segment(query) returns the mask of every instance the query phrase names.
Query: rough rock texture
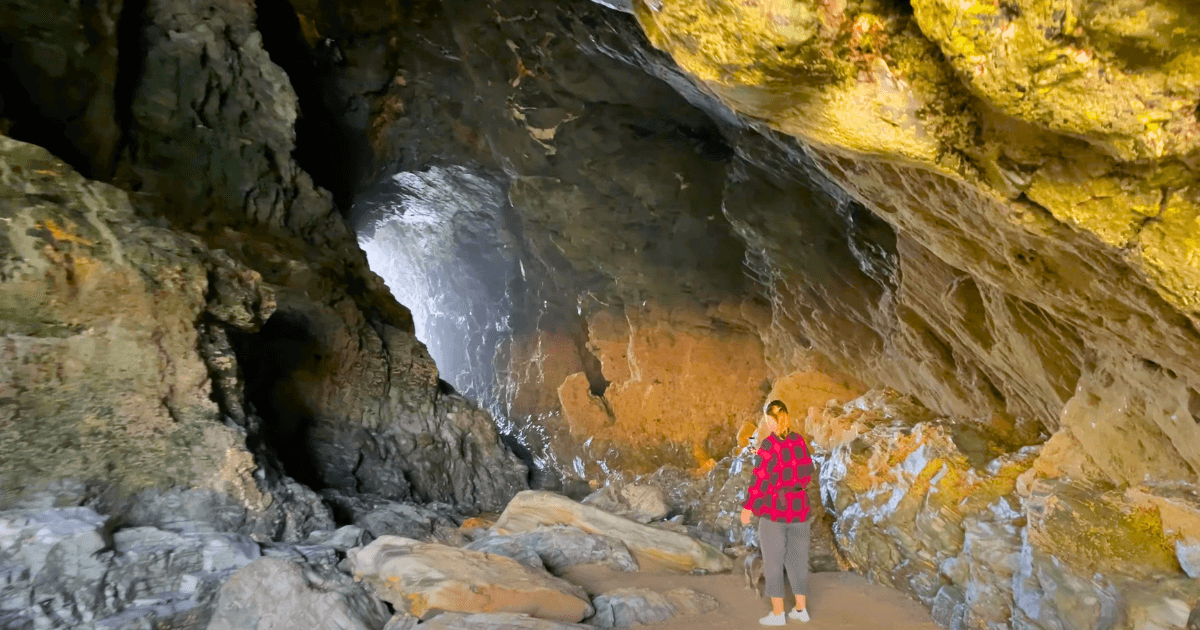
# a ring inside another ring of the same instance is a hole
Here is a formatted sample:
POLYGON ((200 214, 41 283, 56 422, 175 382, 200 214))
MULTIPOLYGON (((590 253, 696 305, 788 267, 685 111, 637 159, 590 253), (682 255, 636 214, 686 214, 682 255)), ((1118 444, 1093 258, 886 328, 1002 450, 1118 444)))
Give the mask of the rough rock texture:
POLYGON ((891 323, 877 319, 872 326, 891 337, 880 349, 891 360, 874 364, 871 351, 860 353, 854 374, 917 395, 932 408, 955 415, 1030 418, 1080 444, 1110 444, 1109 426, 1145 434, 1137 460, 1146 471, 1123 472, 1125 459, 1107 450, 1087 456, 1125 483, 1138 483, 1146 472, 1159 479, 1177 478, 1190 455, 1195 427, 1181 411, 1197 378, 1188 360, 1198 341, 1193 314, 1196 271, 1188 256, 1196 176, 1190 155, 1196 123, 1194 45, 1162 48, 1196 29, 1196 14, 1182 3, 1153 3, 1141 22, 1128 11, 1090 2, 1066 12, 1038 2, 1015 2, 1004 8, 983 3, 914 2, 911 15, 879 2, 827 5, 805 1, 772 18, 771 8, 735 1, 709 4, 678 1, 638 5, 637 15, 648 36, 729 105, 801 140, 796 153, 895 229, 894 255, 902 272, 895 304, 878 301, 891 323), (1129 415, 1076 389, 1102 382, 1104 389, 1155 402, 1129 415), (1086 424, 1074 422, 1076 406, 1094 407, 1086 424), (896 369, 920 355, 933 359, 913 370, 896 369), (1148 76, 1122 68, 1147 68, 1148 76))
POLYGON ((239 427, 223 425, 200 346, 199 325, 215 324, 252 332, 272 314, 275 300, 258 275, 222 253, 211 251, 197 239, 158 227, 134 214, 126 194, 106 184, 91 182, 41 148, 0 136, 0 211, 4 257, 0 283, 4 356, 0 388, 0 449, 6 454, 0 464, 0 503, 10 504, 33 483, 67 479, 107 482, 125 495, 156 486, 185 485, 212 489, 235 497, 246 508, 263 512, 272 502, 251 475, 257 467, 239 427))
POLYGON ((687 588, 678 588, 662 593, 648 589, 633 588, 623 588, 601 594, 592 600, 597 612, 585 622, 600 628, 623 628, 638 625, 659 623, 676 616, 703 614, 717 609, 719 605, 715 598, 687 588))
POLYGON ((646 523, 664 518, 669 511, 663 490, 653 486, 633 484, 612 483, 585 498, 580 502, 641 523, 646 523))
POLYGON ((557 574, 565 568, 579 564, 605 564, 618 571, 638 571, 640 567, 623 542, 615 538, 588 533, 576 527, 564 526, 552 526, 512 535, 491 535, 468 544, 464 548, 510 557, 532 568, 547 569, 557 574))
POLYGON ((593 394, 585 372, 568 376, 557 389, 565 418, 573 437, 589 443, 587 451, 593 460, 600 460, 619 470, 635 474, 648 473, 668 462, 695 468, 712 467, 715 458, 728 452, 735 443, 731 429, 758 417, 764 386, 769 377, 761 339, 751 325, 731 326, 742 318, 739 304, 719 303, 699 314, 695 308, 671 309, 645 303, 639 306, 625 306, 624 312, 605 309, 588 318, 589 346, 599 358, 608 386, 601 397, 593 394))
POLYGON ((325 490, 323 495, 328 503, 332 506, 341 520, 351 522, 361 530, 365 545, 372 539, 387 535, 399 536, 425 541, 460 546, 467 541, 458 528, 463 518, 450 505, 442 504, 417 505, 390 501, 369 495, 359 495, 347 496, 332 490, 325 490))
POLYGON ((1177 487, 1146 484, 1122 492, 1063 480, 1041 480, 1030 473, 1039 456, 1037 446, 1006 454, 994 441, 960 423, 950 423, 894 395, 872 394, 845 406, 832 405, 822 412, 823 422, 843 424, 822 474, 825 496, 837 518, 833 530, 849 564, 877 581, 908 591, 932 608, 936 621, 950 628, 1018 627, 1023 628, 1121 628, 1184 627, 1188 606, 1200 593, 1181 568, 1178 541, 1194 536, 1194 497, 1177 487))
POLYGON ((197 532, 176 533, 145 526, 114 531, 111 521, 87 508, 0 511, 0 569, 5 577, 0 592, 0 624, 15 629, 55 627, 112 628, 154 623, 183 628, 201 628, 206 623, 221 583, 236 570, 256 560, 261 554, 259 546, 246 536, 225 533, 197 532))
MULTIPOLYGON (((2 115, 11 134, 47 145, 88 174, 135 192, 122 229, 104 229, 75 209, 66 216, 40 216, 73 198, 47 189, 44 199, 22 198, 12 211, 22 208, 45 236, 21 235, 9 249, 9 265, 59 257, 75 283, 79 265, 96 264, 78 296, 39 306, 22 302, 6 306, 10 352, 25 353, 31 334, 30 317, 55 323, 60 355, 85 337, 68 331, 90 330, 121 345, 82 358, 56 357, 59 376, 38 377, 38 398, 50 404, 69 399, 69 386, 54 383, 94 369, 114 384, 93 389, 117 393, 136 387, 119 409, 139 434, 121 443, 90 450, 86 440, 109 440, 102 422, 85 437, 66 439, 57 475, 115 484, 120 492, 171 485, 213 487, 261 510, 272 494, 281 502, 297 493, 277 489, 281 472, 306 484, 420 500, 444 500, 473 509, 498 507, 525 484, 526 468, 501 443, 491 419, 473 404, 439 389, 437 369, 413 334, 411 318, 373 273, 328 192, 319 190, 291 156, 296 146, 297 97, 286 73, 272 61, 287 51, 268 52, 256 21, 266 23, 274 45, 277 3, 264 3, 264 16, 250 3, 214 0, 199 3, 154 0, 48 10, 37 2, 4 5, 0 43, 17 54, 5 58, 2 115), (147 327, 131 335, 95 328, 92 322, 118 306, 131 311, 127 320, 147 327), (109 472, 93 453, 104 452, 133 464, 130 473, 109 472), (193 466, 172 463, 173 452, 201 445, 193 466), (141 251, 121 241, 126 231, 144 233, 141 251), (256 466, 262 471, 258 486, 248 480, 256 466), (153 218, 145 230, 135 215, 153 218), (86 309, 69 301, 87 299, 86 309)), ((85 409, 103 420, 108 402, 79 400, 73 406, 37 412, 64 424, 62 430, 29 435, 70 433, 85 409)), ((63 169, 49 164, 26 171, 20 178, 72 182, 63 169)), ((64 283, 52 290, 23 287, 30 295, 74 290, 64 283)), ((112 205, 102 192, 91 203, 112 205)), ((358 24, 376 22, 368 10, 358 24)))
POLYGON ((385 604, 368 593, 345 574, 330 570, 320 571, 295 562, 273 558, 262 558, 237 571, 222 585, 208 629, 213 630, 241 630, 279 628, 323 628, 342 630, 380 630, 391 617, 385 604))
POLYGON ((541 571, 534 571, 510 558, 385 535, 365 547, 353 549, 348 554, 350 569, 357 581, 366 581, 379 597, 391 603, 397 610, 424 620, 442 612, 515 612, 553 621, 577 622, 594 611, 583 589, 541 571))
POLYGON ((532 490, 520 493, 510 502, 494 526, 496 533, 503 534, 531 531, 546 525, 569 525, 593 534, 611 537, 622 541, 640 564, 651 563, 682 571, 700 570, 710 572, 729 571, 732 567, 731 560, 714 547, 680 534, 649 527, 586 505, 582 505, 560 495, 532 490))
MULTIPOLYGON (((458 613, 443 613, 418 626, 432 630, 586 630, 595 626, 581 624, 556 622, 514 613, 483 613, 470 615, 458 613)), ((410 630, 409 628, 399 627, 394 630, 410 630)))
MULTIPOLYGON (((626 62, 604 54, 610 44, 628 51, 627 37, 639 37, 630 19, 611 20, 605 8, 585 3, 532 2, 512 5, 470 0, 430 9, 429 23, 445 22, 448 32, 426 25, 419 36, 428 40, 400 58, 405 117, 428 124, 404 131, 416 147, 384 191, 358 200, 354 212, 369 259, 413 311, 448 382, 481 400, 512 424, 507 427, 528 450, 526 460, 549 477, 597 479, 617 470, 649 472, 667 462, 695 469, 723 456, 735 441, 727 427, 755 416, 768 377, 757 329, 770 318, 741 271, 744 248, 721 215, 721 189, 731 152, 713 123, 662 82, 630 72, 626 62), (442 155, 425 154, 425 147, 439 140, 445 148, 442 155), (427 58, 434 46, 445 52, 437 63, 427 58), (609 437, 597 435, 597 427, 612 425, 609 437), (635 162, 655 165, 648 169, 625 168, 635 162), (434 100, 428 85, 443 86, 434 100)), ((534 482, 559 491, 558 481, 537 477, 534 482)))

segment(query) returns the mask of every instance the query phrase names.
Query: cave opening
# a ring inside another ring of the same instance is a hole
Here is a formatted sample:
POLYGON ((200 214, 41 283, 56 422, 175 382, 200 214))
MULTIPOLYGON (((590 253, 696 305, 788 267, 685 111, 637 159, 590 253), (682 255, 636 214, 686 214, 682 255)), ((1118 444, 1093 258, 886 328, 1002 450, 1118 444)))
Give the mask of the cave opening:
POLYGON ((288 476, 316 490, 324 488, 325 484, 316 461, 312 433, 314 414, 308 402, 306 383, 317 382, 319 372, 328 355, 321 347, 306 318, 299 314, 277 311, 256 333, 230 332, 230 340, 244 380, 246 404, 263 421, 260 437, 264 445, 277 459, 288 476))

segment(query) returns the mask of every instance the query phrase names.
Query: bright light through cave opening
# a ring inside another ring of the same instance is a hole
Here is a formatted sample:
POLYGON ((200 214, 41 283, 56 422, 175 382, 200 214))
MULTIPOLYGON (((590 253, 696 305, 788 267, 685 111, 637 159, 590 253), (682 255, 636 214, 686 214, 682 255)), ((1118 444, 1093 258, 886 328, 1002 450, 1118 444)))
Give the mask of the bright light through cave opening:
POLYGON ((519 264, 512 256, 512 237, 503 225, 507 201, 503 187, 491 179, 460 167, 433 167, 426 171, 400 173, 357 203, 354 212, 359 219, 359 240, 372 270, 381 276, 397 300, 411 310, 418 339, 423 342, 436 362, 443 382, 490 410, 503 432, 511 431, 496 384, 496 353, 510 333, 511 286, 520 274, 519 264))

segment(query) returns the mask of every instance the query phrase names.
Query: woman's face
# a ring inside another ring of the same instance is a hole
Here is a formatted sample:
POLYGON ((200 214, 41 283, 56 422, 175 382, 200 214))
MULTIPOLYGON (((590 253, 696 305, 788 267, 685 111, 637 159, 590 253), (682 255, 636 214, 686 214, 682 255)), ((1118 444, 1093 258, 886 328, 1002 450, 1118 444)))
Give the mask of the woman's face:
POLYGON ((767 433, 775 433, 778 429, 778 422, 771 416, 767 414, 764 414, 762 422, 762 426, 767 433))

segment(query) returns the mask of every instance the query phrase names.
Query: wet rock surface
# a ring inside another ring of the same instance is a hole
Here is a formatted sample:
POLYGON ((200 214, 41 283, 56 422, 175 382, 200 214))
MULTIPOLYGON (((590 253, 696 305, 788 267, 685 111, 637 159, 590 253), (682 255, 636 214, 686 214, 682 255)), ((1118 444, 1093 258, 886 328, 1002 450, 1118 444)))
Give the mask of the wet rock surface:
POLYGON ((464 546, 468 549, 507 556, 533 568, 544 568, 556 574, 568 567, 580 564, 605 564, 618 571, 639 571, 639 565, 621 540, 608 536, 591 534, 575 527, 563 526, 551 526, 513 535, 489 535, 464 546))
POLYGON ((548 525, 569 525, 589 533, 612 537, 622 541, 639 563, 653 563, 681 571, 723 572, 731 569, 733 563, 719 549, 684 535, 647 526, 613 515, 596 508, 580 504, 560 495, 537 491, 525 491, 514 497, 495 524, 494 529, 499 534, 526 532, 548 525))
POLYGON ((533 570, 509 558, 475 551, 419 542, 394 536, 384 536, 363 547, 349 551, 349 567, 356 580, 367 583, 379 597, 389 602, 398 610, 421 619, 428 619, 441 612, 515 612, 553 621, 577 622, 594 612, 589 600, 582 589, 540 570, 533 570))
POLYGON ((149 527, 135 527, 113 531, 108 519, 87 508, 62 508, 54 510, 20 510, 0 512, 0 564, 5 570, 1 613, 7 628, 72 627, 126 627, 138 623, 156 623, 198 628, 204 625, 221 584, 235 571, 262 556, 259 545, 244 535, 223 533, 171 532, 149 527))

